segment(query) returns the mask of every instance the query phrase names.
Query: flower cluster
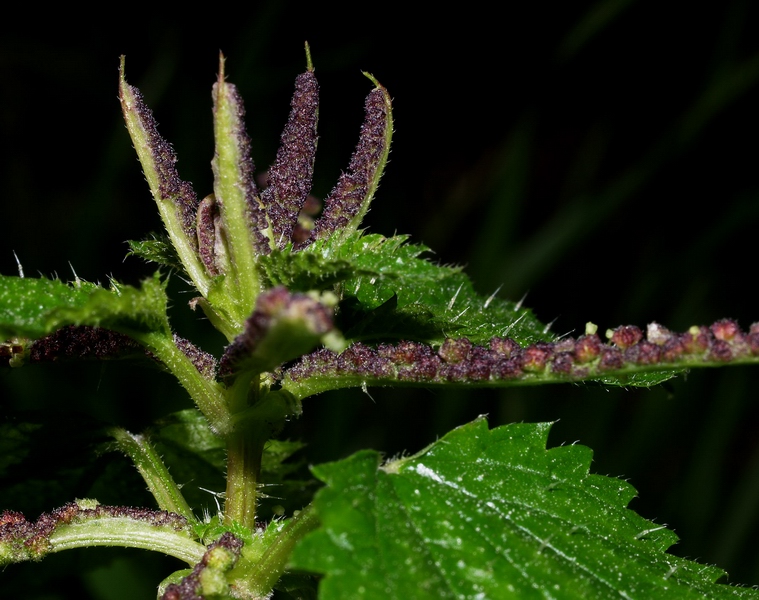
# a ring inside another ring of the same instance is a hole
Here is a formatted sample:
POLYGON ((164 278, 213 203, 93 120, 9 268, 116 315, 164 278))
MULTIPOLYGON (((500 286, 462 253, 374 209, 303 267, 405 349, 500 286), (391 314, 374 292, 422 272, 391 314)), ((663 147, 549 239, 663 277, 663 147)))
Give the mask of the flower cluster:
POLYGON ((191 572, 178 583, 173 583, 167 586, 160 600, 203 600, 207 595, 220 594, 228 591, 228 585, 223 575, 237 563, 244 542, 227 531, 216 541, 210 544, 201 561, 195 565, 191 572))
POLYGON ((38 560, 54 549, 50 538, 56 530, 62 526, 96 520, 125 518, 142 522, 154 527, 166 528, 174 531, 187 533, 188 537, 193 534, 192 529, 185 518, 175 513, 139 508, 100 505, 94 500, 82 500, 69 503, 48 513, 44 513, 34 522, 27 521, 23 514, 13 511, 4 511, 0 516, 0 563, 19 562, 26 560, 38 560))
POLYGON ((738 362, 742 359, 759 355, 759 323, 752 324, 748 332, 743 332, 735 321, 725 319, 716 322, 709 327, 695 326, 683 333, 672 332, 657 323, 648 324, 646 333, 636 326, 622 326, 607 332, 608 342, 604 343, 595 331, 576 338, 564 338, 551 342, 539 342, 522 348, 510 338, 493 337, 487 347, 473 345, 468 339, 448 339, 437 349, 425 344, 405 341, 395 344, 381 344, 373 348, 358 342, 341 353, 323 349, 306 356, 284 373, 284 380, 295 384, 308 379, 325 377, 352 380, 353 384, 382 385, 395 381, 416 384, 439 384, 449 382, 462 382, 485 385, 510 380, 527 383, 549 379, 574 381, 597 378, 612 372, 616 375, 686 367, 698 364, 738 362))

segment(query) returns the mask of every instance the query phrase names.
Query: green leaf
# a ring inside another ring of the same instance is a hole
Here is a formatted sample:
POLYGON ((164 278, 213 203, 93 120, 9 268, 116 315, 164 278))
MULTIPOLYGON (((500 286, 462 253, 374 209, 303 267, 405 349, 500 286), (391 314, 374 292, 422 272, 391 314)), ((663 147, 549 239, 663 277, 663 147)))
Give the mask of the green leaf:
POLYGON ((515 303, 478 295, 467 276, 459 268, 435 264, 421 255, 430 252, 426 246, 407 243, 408 236, 385 237, 377 234, 363 235, 357 233, 341 242, 339 235, 315 242, 302 251, 294 253, 289 249, 261 258, 261 264, 270 283, 284 285, 292 290, 324 289, 338 284, 343 301, 341 306, 346 322, 341 324, 345 337, 350 340, 395 339, 411 339, 437 345, 448 337, 466 337, 476 344, 484 344, 494 336, 510 336, 522 345, 552 338, 546 331, 547 327, 533 316, 531 312, 515 303))
POLYGON ((153 239, 149 239, 137 241, 133 240, 128 241, 130 251, 126 256, 137 256, 148 262, 152 262, 156 264, 174 269, 186 274, 186 270, 170 240, 165 236, 158 236, 154 234, 153 239))
POLYGON ((36 339, 67 325, 87 325, 108 328, 124 333, 157 331, 168 332, 165 286, 157 274, 151 279, 146 279, 140 289, 113 283, 110 290, 79 280, 72 284, 67 284, 57 280, 10 277, 0 275, 0 338, 7 339, 16 336, 36 339))
POLYGON ((16 336, 32 338, 39 338, 55 330, 60 325, 50 316, 54 311, 62 307, 69 308, 79 308, 85 305, 93 288, 92 284, 83 283, 75 285, 66 284, 58 280, 23 278, 0 275, 0 338, 7 339, 16 336))
POLYGON ((759 598, 759 591, 713 583, 725 574, 721 570, 670 555, 664 551, 678 539, 673 532, 644 519, 626 507, 636 491, 622 480, 588 474, 591 450, 578 444, 545 450, 551 424, 513 424, 489 430, 483 417, 454 431, 418 454, 382 465, 379 453, 364 450, 345 460, 312 468, 315 474, 327 484, 314 501, 322 526, 304 539, 294 552, 291 566, 325 575, 320 586, 320 598, 502 598, 525 597, 581 598, 759 598))

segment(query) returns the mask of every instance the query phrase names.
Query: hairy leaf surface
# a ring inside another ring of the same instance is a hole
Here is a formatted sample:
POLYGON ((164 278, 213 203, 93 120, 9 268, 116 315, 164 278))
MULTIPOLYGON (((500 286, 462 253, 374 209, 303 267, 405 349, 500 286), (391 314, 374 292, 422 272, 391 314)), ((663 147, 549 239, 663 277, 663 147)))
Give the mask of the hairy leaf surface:
POLYGON ((394 339, 411 339, 439 345, 447 337, 466 337, 476 344, 486 343, 492 336, 508 336, 523 344, 552 339, 546 332, 546 325, 538 321, 530 311, 510 302, 477 294, 468 278, 460 268, 436 264, 422 256, 430 250, 426 246, 407 243, 408 236, 385 237, 377 234, 364 235, 356 234, 342 243, 335 237, 317 241, 301 252, 281 251, 262 258, 263 267, 271 283, 300 291, 337 286, 343 299, 343 332, 349 340, 394 339))
POLYGON ((186 270, 170 240, 167 236, 161 236, 154 234, 152 238, 138 241, 133 240, 129 240, 130 251, 127 256, 136 256, 141 258, 147 262, 152 262, 178 271, 179 273, 186 274, 186 270))
POLYGON ((109 290, 94 284, 81 281, 70 284, 55 280, 41 278, 37 279, 0 276, 0 338, 7 339, 16 336, 34 339, 48 334, 66 325, 87 325, 110 328, 120 331, 128 330, 144 332, 155 331, 167 332, 165 284, 156 276, 144 281, 140 289, 114 283, 109 290))
POLYGON ((320 586, 320 598, 502 598, 525 597, 575 598, 758 598, 759 591, 714 584, 723 571, 682 559, 665 552, 677 539, 674 533, 643 518, 625 507, 636 493, 625 481, 589 474, 591 449, 576 445, 545 450, 550 424, 513 424, 489 430, 483 417, 453 431, 417 455, 382 465, 379 453, 364 450, 345 460, 314 467, 314 473, 328 485, 314 500, 323 526, 297 546, 293 560, 295 568, 326 574, 320 586))

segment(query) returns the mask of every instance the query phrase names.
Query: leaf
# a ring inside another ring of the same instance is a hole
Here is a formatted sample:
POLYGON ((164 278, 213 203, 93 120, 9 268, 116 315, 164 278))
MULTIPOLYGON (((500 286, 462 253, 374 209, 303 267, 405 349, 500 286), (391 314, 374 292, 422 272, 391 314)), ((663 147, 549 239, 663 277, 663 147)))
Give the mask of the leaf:
POLYGON ((165 236, 158 236, 154 234, 152 239, 140 240, 141 241, 129 240, 128 243, 131 251, 126 256, 137 256, 148 262, 151 262, 177 270, 181 273, 186 274, 186 270, 170 240, 165 236))
POLYGON ((343 242, 338 235, 315 242, 302 251, 293 253, 290 249, 261 258, 262 266, 271 283, 285 286, 292 290, 322 289, 338 284, 342 293, 343 333, 349 340, 411 339, 437 345, 449 337, 468 337, 473 343, 483 344, 493 337, 507 335, 522 344, 553 339, 546 331, 547 327, 533 316, 531 312, 515 303, 477 295, 469 279, 459 268, 435 264, 421 256, 429 251, 426 246, 407 243, 408 236, 385 237, 377 234, 363 235, 356 233, 343 242))
POLYGON ((83 281, 67 284, 57 280, 10 277, 0 275, 0 338, 7 339, 16 336, 36 339, 67 325, 87 325, 112 329, 123 333, 159 331, 168 332, 165 285, 156 274, 152 279, 146 279, 140 289, 114 283, 110 290, 83 281))
POLYGON ((7 339, 16 336, 35 338, 41 337, 53 331, 56 327, 56 322, 50 323, 50 314, 59 307, 78 308, 85 304, 92 289, 89 284, 74 286, 57 280, 24 278, 0 275, 0 338, 7 339))
POLYGON ((502 598, 525 597, 583 598, 759 598, 759 591, 714 584, 725 572, 668 554, 664 551, 678 539, 673 532, 644 519, 626 507, 636 491, 622 480, 587 474, 592 456, 590 449, 576 445, 545 450, 551 424, 513 424, 489 430, 484 417, 455 430, 417 455, 382 465, 379 453, 364 450, 345 460, 313 467, 313 473, 328 485, 316 495, 315 504, 322 526, 303 540, 292 556, 293 568, 325 574, 320 586, 320 598, 502 598))

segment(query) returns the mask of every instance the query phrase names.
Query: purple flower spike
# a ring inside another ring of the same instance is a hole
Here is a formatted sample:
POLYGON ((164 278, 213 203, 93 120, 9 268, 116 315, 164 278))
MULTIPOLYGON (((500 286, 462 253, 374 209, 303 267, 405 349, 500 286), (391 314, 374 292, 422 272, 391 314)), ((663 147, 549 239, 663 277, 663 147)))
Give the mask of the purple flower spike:
POLYGON ((291 103, 291 112, 281 137, 281 144, 277 152, 275 161, 268 171, 268 186, 262 194, 262 201, 271 225, 274 245, 281 248, 290 241, 301 210, 311 189, 317 140, 318 102, 319 86, 311 69, 296 78, 294 94, 291 103))
POLYGON ((386 89, 378 85, 367 97, 365 103, 365 119, 362 125, 358 144, 350 161, 348 170, 341 175, 336 186, 325 200, 324 214, 316 221, 314 230, 309 242, 329 235, 336 230, 342 230, 347 234, 357 229, 366 213, 383 171, 388 157, 393 126, 390 97, 386 89))

